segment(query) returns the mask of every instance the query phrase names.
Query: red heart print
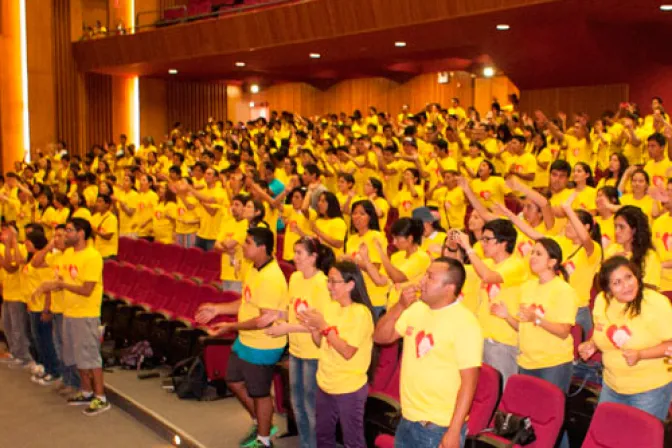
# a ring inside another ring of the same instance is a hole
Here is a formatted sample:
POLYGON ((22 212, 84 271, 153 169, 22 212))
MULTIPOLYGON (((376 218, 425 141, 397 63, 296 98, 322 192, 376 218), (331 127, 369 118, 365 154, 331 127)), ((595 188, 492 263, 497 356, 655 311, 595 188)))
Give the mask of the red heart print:
POLYGON ((178 212, 177 210, 179 216, 183 216, 185 213, 185 209, 183 208, 178 208, 178 212))
POLYGON ((519 254, 523 257, 527 256, 530 251, 533 247, 532 243, 530 241, 526 241, 518 245, 518 248, 519 254))
POLYGON ((78 276, 78 267, 75 265, 70 265, 69 268, 69 272, 72 279, 76 279, 78 276))
POLYGON ((299 298, 296 298, 294 302, 294 309, 296 314, 298 314, 302 312, 307 311, 309 307, 307 301, 299 298))
POLYGON ((433 335, 430 333, 425 333, 424 331, 420 331, 416 336, 416 357, 420 358, 426 355, 433 348, 434 344, 433 335))
POLYGON ((564 263, 565 270, 567 271, 567 274, 571 276, 576 269, 574 262, 570 260, 564 263))
POLYGON ((621 349, 628 342, 632 335, 631 330, 626 326, 622 326, 618 327, 612 324, 607 330, 606 334, 608 338, 612 343, 615 347, 621 349))
POLYGON ((412 203, 409 201, 404 201, 402 204, 403 208, 406 210, 410 210, 412 206, 412 203))
POLYGON ((250 302, 251 300, 251 290, 249 286, 247 285, 246 285, 243 292, 243 297, 246 302, 250 302))
POLYGON ((491 195, 490 191, 486 190, 484 190, 480 192, 480 195, 483 199, 488 200, 490 199, 491 195))
POLYGON ((672 235, 671 235, 667 232, 666 231, 663 235, 662 240, 666 250, 669 252, 671 250, 672 242, 672 235))
POLYGON ((495 298, 500 293, 501 289, 500 285, 498 284, 486 284, 485 286, 486 292, 487 290, 488 298, 491 300, 495 298))

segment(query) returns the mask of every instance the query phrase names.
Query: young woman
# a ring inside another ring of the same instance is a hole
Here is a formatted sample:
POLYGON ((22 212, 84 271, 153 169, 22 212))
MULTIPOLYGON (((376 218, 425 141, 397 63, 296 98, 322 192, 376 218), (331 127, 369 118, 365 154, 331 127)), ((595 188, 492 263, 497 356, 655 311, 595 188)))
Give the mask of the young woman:
POLYGON ((81 218, 85 219, 90 222, 91 218, 91 213, 87 207, 86 209, 86 202, 84 196, 78 192, 74 192, 70 197, 70 206, 71 210, 70 217, 73 218, 81 218))
POLYGON ((345 446, 349 448, 364 448, 366 444, 364 433, 364 409, 368 392, 368 375, 371 365, 375 320, 365 284, 361 272, 355 264, 348 262, 338 262, 329 271, 327 282, 332 300, 326 308, 324 314, 314 309, 310 309, 298 313, 300 322, 310 328, 313 341, 320 347, 320 351, 316 378, 318 387, 316 401, 316 430, 317 446, 324 448, 335 447, 336 442, 335 437, 336 423, 340 422, 345 446))
POLYGON ((409 168, 404 171, 402 179, 403 185, 397 196, 393 199, 392 203, 398 210, 400 218, 407 217, 411 217, 413 210, 420 207, 424 206, 424 190, 421 184, 421 179, 419 171, 414 168, 409 168))
POLYGON ((381 273, 376 266, 371 263, 366 249, 360 252, 365 262, 365 269, 377 286, 389 285, 391 288, 387 303, 387 310, 399 301, 401 289, 408 284, 418 284, 424 275, 432 260, 429 254, 420 247, 422 241, 423 225, 421 221, 409 218, 401 218, 392 225, 391 233, 393 238, 393 243, 398 250, 390 257, 377 240, 373 242, 386 274, 381 273))
POLYGON ((520 309, 517 316, 512 316, 503 304, 495 304, 494 309, 497 316, 503 319, 519 333, 519 352, 518 357, 519 373, 543 379, 555 385, 565 393, 568 391, 572 374, 572 363, 574 356, 573 340, 571 336, 571 328, 574 323, 577 312, 577 302, 576 291, 566 282, 567 276, 562 264, 563 254, 560 246, 550 238, 542 238, 536 241, 530 257, 530 270, 537 277, 527 281, 521 286, 520 309))
POLYGON ((442 246, 446 236, 446 232, 441 226, 439 217, 435 216, 436 212, 432 212, 428 207, 421 207, 414 210, 412 216, 414 220, 418 220, 422 226, 422 240, 420 249, 429 255, 432 260, 440 257, 442 246))
POLYGON ((504 203, 505 197, 512 192, 506 184, 503 178, 496 174, 494 165, 490 161, 484 160, 481 164, 478 171, 478 177, 471 182, 470 186, 477 198, 485 207, 489 208, 493 207, 495 203, 504 203))
MULTIPOLYGON (((360 268, 365 269, 365 261, 361 254, 366 249, 370 261, 377 269, 381 269, 382 262, 375 244, 379 244, 387 251, 387 239, 380 229, 374 205, 368 200, 362 200, 353 204, 352 222, 343 258, 358 264, 360 268)), ((384 311, 387 300, 388 286, 378 286, 373 280, 367 271, 364 271, 364 280, 372 303, 377 316, 384 311)))
POLYGON ((334 255, 329 247, 320 243, 317 239, 304 237, 296 242, 294 248, 294 262, 297 269, 290 278, 288 294, 290 298, 287 322, 280 321, 266 330, 267 335, 282 336, 289 333, 289 344, 290 362, 289 366, 291 399, 299 433, 300 448, 317 448, 316 431, 316 403, 317 385, 316 374, 321 350, 314 343, 310 334, 310 329, 299 322, 298 315, 306 310, 315 310, 324 315, 331 301, 327 283, 327 275, 335 260, 334 255))
POLYGON ((573 178, 575 185, 574 191, 576 195, 575 200, 572 206, 575 209, 582 209, 594 214, 596 209, 596 192, 594 180, 591 168, 587 163, 582 162, 578 162, 574 165, 573 174, 573 178))
POLYGON ((135 218, 137 223, 137 227, 138 237, 154 241, 152 222, 153 222, 154 211, 157 206, 159 198, 154 189, 154 180, 150 175, 142 174, 139 180, 139 189, 137 201, 137 210, 135 214, 135 218))
POLYGON ((384 195, 382 182, 378 179, 370 176, 365 182, 363 191, 365 196, 371 201, 375 208, 379 219, 380 226, 383 231, 386 229, 388 214, 390 206, 384 195))
POLYGON ((543 134, 539 133, 534 133, 532 137, 532 155, 535 156, 536 162, 536 167, 535 178, 531 186, 537 190, 547 189, 549 187, 550 175, 549 169, 551 163, 554 159, 550 149, 548 148, 546 140, 543 134))
POLYGON ((579 345, 579 353, 583 359, 588 359, 598 350, 602 352, 602 361, 604 365, 603 386, 598 403, 615 402, 631 406, 653 415, 663 422, 667 417, 672 396, 672 375, 663 359, 672 342, 672 308, 668 298, 645 286, 638 264, 623 257, 618 256, 605 261, 599 273, 599 284, 602 291, 596 298, 593 312, 595 331, 591 340, 579 345))
POLYGON ((599 225, 602 232, 601 245, 605 252, 615 240, 614 221, 614 216, 620 207, 620 203, 618 191, 615 187, 610 186, 606 186, 598 189, 596 197, 597 213, 595 217, 595 222, 599 225))
POLYGON ((611 245, 605 254, 605 258, 617 255, 626 256, 637 266, 642 275, 645 284, 657 287, 660 283, 661 275, 661 266, 660 261, 653 247, 649 221, 640 208, 630 205, 625 205, 617 211, 614 218, 615 234, 615 244, 611 245))
POLYGON ((294 255, 294 245, 301 237, 310 236, 311 221, 314 221, 316 217, 316 212, 309 207, 307 211, 303 209, 304 200, 306 196, 306 190, 301 187, 296 187, 290 191, 288 195, 290 202, 282 207, 282 218, 285 224, 285 235, 283 252, 282 257, 285 261, 292 262, 294 255))
POLYGON ((154 210, 152 221, 152 226, 154 234, 154 241, 164 244, 172 244, 175 239, 175 230, 177 214, 176 196, 174 192, 169 189, 166 185, 160 185, 158 189, 158 194, 159 200, 154 210))
POLYGON ((119 233, 120 237, 138 238, 138 231, 137 220, 135 216, 138 205, 138 194, 134 187, 134 180, 129 174, 123 175, 123 182, 122 187, 118 194, 115 194, 112 198, 119 211, 119 220, 120 226, 119 233))
POLYGON ((440 216, 440 224, 443 229, 455 229, 462 230, 464 227, 467 208, 467 202, 462 189, 458 188, 458 175, 457 171, 449 170, 444 172, 443 177, 443 181, 436 186, 441 186, 432 192, 436 199, 440 216))
MULTIPOLYGON (((317 237, 321 243, 330 247, 336 256, 340 256, 344 253, 345 239, 347 232, 347 226, 344 220, 337 197, 332 192, 324 192, 319 195, 317 206, 317 219, 310 222, 310 229, 317 237)), ((310 207, 309 195, 307 195, 303 205, 304 210, 310 207)))
MULTIPOLYGON (((625 173, 628 169, 629 165, 626 157, 620 153, 614 153, 609 159, 609 165, 604 177, 599 182, 597 186, 598 190, 606 186, 618 188, 625 173)), ((631 185, 624 185, 624 192, 631 192, 631 185)))
POLYGON ((55 226, 58 219, 56 210, 53 205, 53 195, 52 190, 48 187, 42 186, 41 190, 37 196, 38 209, 36 211, 35 222, 42 225, 45 231, 45 235, 49 242, 53 236, 55 226))
POLYGON ((653 219, 657 217, 659 210, 654 210, 654 201, 652 197, 647 194, 650 184, 649 176, 644 170, 639 169, 633 164, 625 173, 618 188, 622 195, 620 201, 622 205, 632 205, 640 208, 649 219, 649 225, 653 224, 653 219), (629 180, 632 189, 632 193, 625 193, 625 186, 629 180))

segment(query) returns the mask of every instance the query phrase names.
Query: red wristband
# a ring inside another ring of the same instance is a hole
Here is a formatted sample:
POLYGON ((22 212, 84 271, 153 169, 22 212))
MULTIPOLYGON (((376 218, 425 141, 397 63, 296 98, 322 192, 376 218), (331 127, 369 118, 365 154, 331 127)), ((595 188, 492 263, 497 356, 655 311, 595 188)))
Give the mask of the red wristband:
POLYGON ((333 331, 337 331, 337 330, 336 326, 330 326, 326 328, 321 332, 324 337, 327 337, 329 333, 333 330, 333 331))

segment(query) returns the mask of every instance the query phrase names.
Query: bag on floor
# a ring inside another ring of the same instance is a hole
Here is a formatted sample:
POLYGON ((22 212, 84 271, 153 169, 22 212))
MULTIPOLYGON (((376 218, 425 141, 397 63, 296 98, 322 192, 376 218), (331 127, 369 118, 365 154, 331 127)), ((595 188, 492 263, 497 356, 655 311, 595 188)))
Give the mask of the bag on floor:
POLYGON ((204 396, 208 387, 208 381, 205 366, 200 356, 188 358, 176 364, 171 375, 173 381, 174 391, 180 399, 194 399, 201 400, 204 396))
POLYGON ((566 401, 565 423, 565 427, 569 440, 570 446, 581 446, 587 434, 592 418, 597 406, 599 396, 601 389, 601 385, 596 385, 592 381, 588 381, 584 378, 574 378, 570 386, 566 401))
POLYGON ((374 446, 374 442, 377 436, 383 434, 394 435, 397 427, 401 418, 401 409, 399 403, 392 399, 384 395, 373 394, 367 398, 365 409, 364 419, 365 427, 365 436, 368 446, 374 446))
POLYGON ((149 343, 147 340, 138 342, 128 349, 123 350, 120 359, 120 363, 122 367, 133 369, 141 369, 144 361, 153 357, 153 352, 149 343))

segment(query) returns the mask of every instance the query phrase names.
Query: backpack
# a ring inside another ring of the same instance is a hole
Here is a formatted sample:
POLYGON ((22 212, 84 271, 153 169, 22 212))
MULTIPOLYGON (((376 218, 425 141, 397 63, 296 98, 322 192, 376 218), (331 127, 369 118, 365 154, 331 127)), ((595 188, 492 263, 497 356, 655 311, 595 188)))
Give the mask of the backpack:
POLYGON ((182 360, 175 365, 171 374, 174 390, 177 395, 180 399, 197 399, 199 400, 203 398, 208 387, 208 381, 205 366, 200 356, 196 356, 182 360))
POLYGON ((140 369, 144 361, 153 357, 153 351, 148 341, 144 340, 138 342, 128 349, 123 350, 120 359, 120 363, 123 367, 140 369))

